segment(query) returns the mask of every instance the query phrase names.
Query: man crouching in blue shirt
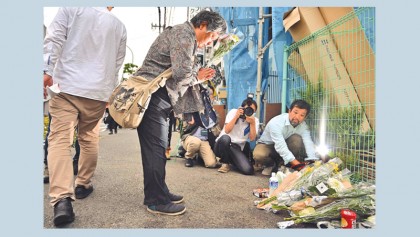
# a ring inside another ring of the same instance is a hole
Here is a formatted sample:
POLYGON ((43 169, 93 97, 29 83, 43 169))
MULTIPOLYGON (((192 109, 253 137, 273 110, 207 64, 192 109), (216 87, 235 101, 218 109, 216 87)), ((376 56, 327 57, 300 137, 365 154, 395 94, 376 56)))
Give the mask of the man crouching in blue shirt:
POLYGON ((305 100, 295 100, 291 105, 288 113, 284 113, 273 118, 268 122, 263 133, 258 141, 253 152, 253 156, 255 161, 255 167, 262 167, 262 165, 269 167, 274 165, 272 172, 277 172, 278 167, 281 165, 287 165, 296 170, 301 170, 309 160, 316 160, 314 143, 311 139, 308 127, 305 121, 310 111, 310 106, 305 100))

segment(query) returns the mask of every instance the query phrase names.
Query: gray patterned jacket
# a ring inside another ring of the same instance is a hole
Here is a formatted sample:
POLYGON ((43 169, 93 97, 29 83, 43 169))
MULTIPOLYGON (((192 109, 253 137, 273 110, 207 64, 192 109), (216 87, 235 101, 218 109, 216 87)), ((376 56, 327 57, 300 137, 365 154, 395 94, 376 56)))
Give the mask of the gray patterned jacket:
POLYGON ((143 77, 147 79, 152 80, 165 70, 172 66, 173 73, 172 78, 167 80, 166 85, 168 93, 175 115, 178 116, 184 113, 189 113, 203 110, 204 108, 200 94, 198 85, 197 74, 199 67, 195 56, 197 47, 195 32, 192 23, 186 22, 182 24, 176 25, 171 28, 166 29, 159 35, 151 46, 142 65, 134 75, 143 77))

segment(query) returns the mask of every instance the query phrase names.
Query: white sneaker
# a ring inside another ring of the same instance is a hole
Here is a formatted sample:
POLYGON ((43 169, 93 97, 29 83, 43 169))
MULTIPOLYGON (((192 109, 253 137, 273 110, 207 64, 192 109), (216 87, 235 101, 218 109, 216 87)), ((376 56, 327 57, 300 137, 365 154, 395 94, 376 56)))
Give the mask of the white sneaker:
POLYGON ((271 176, 271 171, 272 173, 273 166, 268 166, 270 167, 265 167, 262 172, 262 175, 269 176, 271 176))

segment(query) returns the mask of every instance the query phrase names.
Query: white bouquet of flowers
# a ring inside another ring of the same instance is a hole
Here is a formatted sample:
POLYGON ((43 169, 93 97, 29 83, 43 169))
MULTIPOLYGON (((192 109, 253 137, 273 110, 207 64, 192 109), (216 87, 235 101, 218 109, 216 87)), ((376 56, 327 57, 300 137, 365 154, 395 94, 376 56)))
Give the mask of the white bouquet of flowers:
POLYGON ((239 31, 238 32, 236 28, 229 33, 223 36, 219 39, 214 47, 213 54, 210 59, 206 64, 206 67, 210 67, 210 66, 219 64, 224 56, 228 53, 237 45, 242 41, 244 37, 243 33, 239 31))

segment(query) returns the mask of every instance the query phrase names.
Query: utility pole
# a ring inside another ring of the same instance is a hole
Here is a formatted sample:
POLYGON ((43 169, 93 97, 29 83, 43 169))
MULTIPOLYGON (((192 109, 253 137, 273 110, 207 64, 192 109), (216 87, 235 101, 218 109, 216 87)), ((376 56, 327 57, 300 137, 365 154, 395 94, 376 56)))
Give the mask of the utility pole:
POLYGON ((161 13, 161 9, 162 8, 158 7, 158 24, 151 23, 151 29, 155 29, 158 28, 160 34, 163 28, 164 30, 166 27, 166 16, 167 10, 165 6, 164 8, 164 15, 163 24, 162 26, 161 15, 162 15, 161 13))
POLYGON ((259 27, 258 32, 258 42, 257 69, 257 78, 256 95, 257 109, 256 114, 260 121, 264 121, 260 118, 260 114, 261 108, 260 110, 261 96, 261 88, 262 72, 262 68, 263 56, 265 52, 271 44, 273 40, 270 40, 263 48, 263 26, 265 18, 269 18, 273 15, 269 14, 263 14, 263 7, 259 7, 259 14, 258 23, 259 27))

